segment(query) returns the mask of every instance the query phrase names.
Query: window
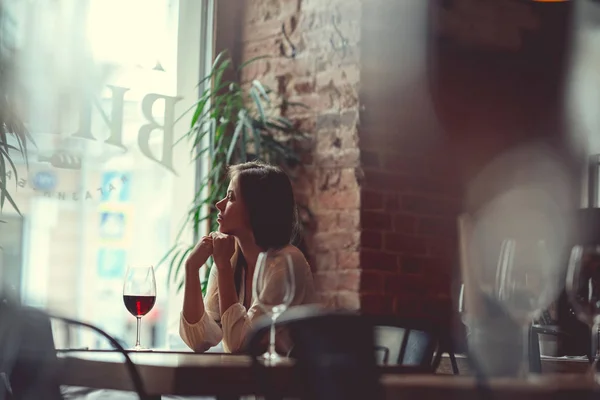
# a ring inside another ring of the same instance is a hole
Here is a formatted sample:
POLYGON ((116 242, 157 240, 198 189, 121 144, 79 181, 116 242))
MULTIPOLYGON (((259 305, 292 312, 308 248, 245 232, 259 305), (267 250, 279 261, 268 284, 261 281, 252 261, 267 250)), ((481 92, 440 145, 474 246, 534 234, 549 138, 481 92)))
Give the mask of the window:
MULTIPOLYGON (((10 218, 11 234, 4 229, 0 234, 0 244, 10 243, 10 251, 0 256, 0 273, 24 303, 94 323, 131 346, 135 340, 135 318, 128 314, 122 301, 122 279, 127 266, 156 265, 172 244, 185 212, 194 197, 197 166, 191 163, 187 144, 173 145, 186 130, 189 118, 173 125, 175 118, 193 104, 198 95, 197 84, 206 69, 211 31, 212 2, 208 0, 91 0, 78 2, 37 0, 28 2, 13 2, 25 89, 29 115, 25 118, 38 147, 29 152, 29 172, 22 159, 18 166, 18 181, 10 173, 14 197, 23 214, 21 220, 8 205, 3 212, 10 218), (94 68, 89 68, 88 59, 82 55, 93 56, 94 68), (16 242, 13 233, 20 232, 16 242)), ((176 330, 182 298, 166 285, 166 266, 156 270, 157 304, 142 320, 142 340, 144 345, 155 347, 182 346, 176 330)), ((73 345, 95 347, 105 342, 95 336, 79 335, 73 345)), ((54 331, 59 345, 61 333, 54 331)))

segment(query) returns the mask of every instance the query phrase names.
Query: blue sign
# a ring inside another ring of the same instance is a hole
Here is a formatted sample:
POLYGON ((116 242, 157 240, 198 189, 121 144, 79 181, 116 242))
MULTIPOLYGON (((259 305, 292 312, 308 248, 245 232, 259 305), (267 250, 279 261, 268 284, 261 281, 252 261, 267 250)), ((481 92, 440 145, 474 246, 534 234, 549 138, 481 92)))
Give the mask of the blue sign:
POLYGON ((51 191, 55 189, 57 185, 57 178, 56 174, 52 171, 43 171, 37 172, 34 176, 32 180, 33 187, 38 190, 43 191, 51 191))
POLYGON ((111 172, 105 172, 102 177, 101 199, 105 202, 126 202, 130 200, 130 175, 131 174, 113 171, 111 172))
POLYGON ((126 217, 123 212, 101 212, 100 215, 100 237, 104 239, 114 239, 118 240, 123 239, 125 232, 125 223, 126 217))
POLYGON ((102 248, 98 250, 97 259, 97 271, 98 277, 107 279, 122 278, 125 272, 126 258, 126 251, 123 249, 102 248))

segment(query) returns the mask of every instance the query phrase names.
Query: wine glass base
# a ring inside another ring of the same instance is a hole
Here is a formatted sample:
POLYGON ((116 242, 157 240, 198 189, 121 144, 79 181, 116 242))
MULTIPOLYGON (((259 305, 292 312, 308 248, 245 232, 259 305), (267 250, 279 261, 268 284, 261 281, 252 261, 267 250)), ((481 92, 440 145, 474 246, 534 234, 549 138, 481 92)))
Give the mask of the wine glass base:
POLYGON ((260 359, 266 364, 274 364, 282 361, 283 359, 284 358, 277 353, 275 351, 274 353, 266 352, 260 356, 260 359))
POLYGON ((153 351, 150 349, 146 348, 142 346, 133 346, 133 347, 128 350, 131 351, 153 351))

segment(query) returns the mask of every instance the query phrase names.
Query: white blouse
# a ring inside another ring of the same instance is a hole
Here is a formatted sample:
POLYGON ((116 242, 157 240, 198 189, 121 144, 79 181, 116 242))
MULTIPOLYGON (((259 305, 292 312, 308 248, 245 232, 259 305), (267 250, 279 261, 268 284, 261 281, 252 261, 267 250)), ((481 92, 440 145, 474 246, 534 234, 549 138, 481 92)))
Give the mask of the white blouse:
MULTIPOLYGON (((253 320, 264 314, 253 295, 250 307, 247 311, 243 304, 245 297, 245 276, 242 276, 241 287, 238 303, 234 304, 221 315, 219 308, 218 271, 214 265, 210 273, 207 289, 207 293, 204 302, 205 312, 197 323, 191 324, 186 321, 182 312, 180 318, 180 336, 189 347, 196 352, 204 352, 222 341, 224 350, 228 352, 236 352, 242 349, 246 336, 251 329, 253 320), (215 321, 220 321, 220 325, 215 321)), ((309 304, 316 304, 318 300, 310 268, 302 252, 294 246, 289 245, 278 251, 290 254, 295 274, 295 294, 290 306, 309 304)), ((264 289, 264 296, 268 296, 268 293, 276 293, 282 286, 280 277, 275 273, 278 268, 270 268, 273 273, 266 277, 267 284, 264 289)))

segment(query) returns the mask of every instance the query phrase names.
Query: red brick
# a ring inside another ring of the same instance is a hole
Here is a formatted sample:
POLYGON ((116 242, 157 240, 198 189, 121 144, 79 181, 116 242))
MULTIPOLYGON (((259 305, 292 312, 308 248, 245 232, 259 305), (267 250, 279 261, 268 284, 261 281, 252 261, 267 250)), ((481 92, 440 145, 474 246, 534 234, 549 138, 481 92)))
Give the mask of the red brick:
POLYGON ((340 269, 356 269, 360 268, 360 251, 348 251, 344 250, 338 252, 337 259, 337 267, 340 269))
POLYGON ((392 226, 391 221, 391 216, 388 214, 383 212, 365 211, 361 211, 361 225, 363 229, 372 230, 391 230, 392 226))
POLYGON ((299 118, 294 121, 295 125, 296 128, 305 133, 310 134, 314 134, 316 129, 315 130, 316 124, 316 116, 311 116, 313 117, 309 117, 299 118))
POLYGON ((421 275, 409 274, 402 274, 398 275, 393 275, 385 278, 385 293, 393 294, 409 292, 422 292, 426 289, 427 283, 426 276, 421 275))
POLYGON ((344 270, 337 275, 338 284, 337 289, 341 291, 352 291, 356 292, 360 290, 361 284, 361 274, 360 270, 344 270))
POLYGON ((314 79, 309 77, 310 78, 305 78, 295 79, 292 84, 295 95, 296 94, 302 95, 303 94, 308 94, 314 92, 315 88, 315 83, 314 79))
POLYGON ((367 314, 384 315, 388 315, 392 314, 393 310, 393 298, 389 296, 373 294, 361 294, 360 297, 361 311, 367 314))
POLYGON ((365 250, 363 249, 360 253, 360 265, 362 269, 370 270, 374 270, 397 271, 398 267, 398 259, 396 255, 373 250, 365 250))
POLYGON ((384 249, 388 251, 396 252, 400 253, 419 254, 425 254, 427 250, 426 240, 422 238, 410 236, 402 234, 392 233, 386 233, 384 239, 384 249))
POLYGON ((428 255, 436 257, 440 257, 451 260, 457 260, 458 254, 458 244, 455 239, 449 238, 438 238, 435 240, 428 240, 428 255))
POLYGON ((326 252, 324 253, 316 253, 314 257, 315 259, 314 266, 315 264, 315 271, 323 271, 332 270, 336 268, 337 261, 336 260, 336 252, 326 252))
POLYGON ((441 180, 443 177, 430 178, 415 176, 411 177, 409 185, 412 191, 416 193, 442 195, 458 198, 462 193, 462 187, 453 182, 451 182, 447 179, 441 180))
POLYGON ((389 275, 387 274, 383 274, 378 271, 365 271, 361 271, 360 290, 361 293, 373 293, 382 294, 384 291, 384 282, 388 279, 389 275))
POLYGON ((334 169, 329 169, 321 170, 318 179, 318 186, 319 190, 323 191, 331 189, 337 189, 341 190, 346 189, 350 189, 354 190, 358 189, 357 172, 358 174, 357 168, 336 168, 334 169))
POLYGON ((359 82, 360 72, 358 65, 349 65, 342 68, 333 68, 326 71, 320 72, 316 74, 316 86, 320 88, 331 85, 337 86, 341 84, 347 84, 354 85, 359 82))
POLYGON ((242 33, 243 41, 248 42, 279 36, 281 35, 281 31, 282 21, 275 19, 267 21, 262 21, 259 23, 250 23, 244 24, 242 33))
POLYGON ((377 152, 362 150, 361 151, 361 162, 363 167, 368 168, 379 168, 380 164, 379 155, 377 152))
POLYGON ((385 203, 384 207, 386 211, 391 211, 389 212, 397 211, 399 208, 399 203, 398 196, 395 194, 387 194, 385 199, 385 203))
POLYGON ((417 221, 417 219, 413 216, 402 214, 398 214, 393 217, 393 228, 394 232, 403 233, 414 233, 417 221))
POLYGON ((393 306, 393 310, 394 314, 402 317, 411 318, 425 318, 430 317, 423 313, 423 307, 424 297, 413 293, 402 293, 394 297, 393 306))
POLYGON ((455 219, 447 218, 428 218, 424 217, 419 219, 417 230, 417 234, 428 235, 445 237, 449 237, 457 235, 457 223, 455 219))
POLYGON ((369 231, 363 230, 361 233, 361 247, 369 249, 380 250, 383 244, 383 236, 381 232, 375 231, 369 231))
POLYGON ((336 232, 334 233, 319 233, 314 235, 314 240, 316 251, 320 252, 346 250, 357 250, 359 245, 359 232, 336 232))
POLYGON ((358 95, 355 88, 347 85, 343 85, 341 86, 321 88, 316 92, 319 97, 319 102, 318 104, 321 110, 337 111, 338 112, 350 108, 356 107, 358 104, 358 95))
POLYGON ((318 291, 325 292, 336 291, 339 285, 338 280, 338 274, 334 272, 326 271, 328 272, 318 272, 313 275, 316 290, 318 291))
POLYGON ((261 59, 253 62, 244 67, 241 72, 241 82, 244 83, 250 82, 256 79, 262 82, 263 78, 270 72, 271 68, 271 63, 270 59, 261 59))
POLYGON ((383 210, 383 200, 384 196, 378 192, 363 189, 361 192, 361 209, 366 211, 377 210, 383 210))
POLYGON ((337 297, 335 292, 318 292, 319 302, 323 307, 329 309, 333 309, 331 310, 337 309, 337 297))
POLYGON ((451 261, 441 258, 427 257, 411 256, 405 256, 400 259, 400 270, 404 273, 438 273, 449 270, 452 266, 451 261))
POLYGON ((339 212, 338 223, 338 229, 343 230, 352 231, 360 229, 360 212, 357 210, 350 210, 346 211, 339 212))
POLYGON ((333 211, 324 211, 314 215, 317 222, 317 232, 330 232, 339 230, 338 223, 338 213, 333 211))
POLYGON ((298 57, 295 59, 291 59, 283 57, 272 58, 270 62, 272 74, 275 76, 307 77, 312 75, 314 71, 314 62, 307 58, 298 57))
POLYGON ((280 46, 281 41, 280 37, 271 37, 247 43, 243 46, 242 60, 249 60, 253 58, 264 56, 270 56, 279 57, 280 55, 279 44, 280 46))
POLYGON ((461 207, 460 203, 454 200, 434 198, 425 196, 407 195, 403 195, 401 202, 401 208, 406 211, 420 215, 443 216, 455 217, 460 213, 461 207))
POLYGON ((360 205, 360 195, 358 190, 329 190, 318 193, 317 198, 318 205, 324 209, 335 210, 347 210, 358 209, 360 205))
POLYGON ((335 148, 330 151, 322 153, 317 154, 316 160, 316 164, 320 167, 327 168, 336 168, 355 167, 359 165, 360 150, 353 148, 346 149, 340 150, 336 150, 335 148))
POLYGON ((401 172, 407 172, 413 174, 424 174, 424 171, 419 169, 417 164, 415 160, 405 154, 400 154, 386 153, 383 158, 383 167, 385 170, 401 172))
POLYGON ((300 117, 304 117, 314 115, 325 109, 324 104, 326 101, 317 94, 315 93, 308 94, 299 96, 292 96, 288 98, 289 102, 302 104, 304 106, 297 106, 291 105, 286 109, 285 115, 289 118, 295 119, 300 117))
POLYGON ((336 306, 343 309, 352 310, 356 310, 360 309, 361 304, 360 299, 360 295, 356 292, 347 291, 345 292, 338 292, 336 295, 336 306))
POLYGON ((367 169, 365 169, 365 184, 366 188, 384 191, 401 191, 409 189, 409 182, 408 177, 388 172, 384 172, 367 169))

